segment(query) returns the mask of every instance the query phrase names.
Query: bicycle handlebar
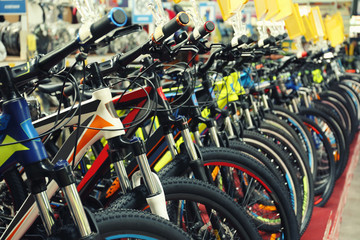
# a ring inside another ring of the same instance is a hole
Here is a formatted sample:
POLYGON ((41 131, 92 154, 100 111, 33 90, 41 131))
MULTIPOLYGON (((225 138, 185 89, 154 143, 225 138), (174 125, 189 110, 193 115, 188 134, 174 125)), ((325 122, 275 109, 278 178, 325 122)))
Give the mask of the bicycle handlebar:
POLYGON ((12 68, 13 78, 16 84, 20 84, 24 81, 28 81, 38 76, 41 71, 46 72, 50 70, 54 66, 71 53, 80 47, 81 45, 91 43, 95 41, 114 29, 121 26, 125 25, 127 21, 127 17, 124 11, 120 8, 113 8, 108 14, 96 22, 89 26, 83 25, 82 28, 84 30, 79 31, 78 37, 69 43, 64 46, 49 53, 41 57, 35 58, 24 64, 22 64, 12 68))
POLYGON ((229 42, 228 48, 234 48, 242 45, 243 44, 248 44, 249 42, 249 38, 245 35, 241 35, 240 37, 234 38, 232 40, 230 44, 229 42))
POLYGON ((273 36, 269 36, 269 37, 264 39, 260 39, 257 44, 258 44, 259 47, 262 47, 268 45, 273 45, 276 41, 276 40, 273 36))
POLYGON ((214 31, 215 27, 215 24, 211 21, 207 21, 204 25, 199 28, 195 28, 191 34, 190 34, 188 39, 189 39, 190 42, 196 42, 197 40, 202 38, 208 34, 214 31))
POLYGON ((109 15, 105 16, 96 22, 91 25, 90 29, 93 39, 97 39, 105 35, 109 32, 113 30, 118 27, 121 27, 125 25, 127 21, 127 17, 125 11, 120 8, 114 8, 107 14, 109 15))
POLYGON ((157 27, 151 38, 153 42, 157 43, 161 43, 162 41, 166 39, 182 27, 187 25, 189 23, 190 19, 188 15, 184 12, 179 12, 176 17, 169 21, 168 23, 161 27, 157 27))
POLYGON ((189 23, 189 19, 188 15, 184 12, 179 12, 176 17, 162 27, 157 29, 153 35, 152 35, 151 39, 141 46, 139 46, 127 52, 122 55, 118 55, 111 59, 102 63, 99 65, 101 73, 105 75, 115 71, 121 67, 126 66, 132 62, 137 58, 143 54, 147 54, 150 53, 150 50, 154 43, 159 44, 182 27, 189 23), (156 37, 157 35, 157 41, 156 37))

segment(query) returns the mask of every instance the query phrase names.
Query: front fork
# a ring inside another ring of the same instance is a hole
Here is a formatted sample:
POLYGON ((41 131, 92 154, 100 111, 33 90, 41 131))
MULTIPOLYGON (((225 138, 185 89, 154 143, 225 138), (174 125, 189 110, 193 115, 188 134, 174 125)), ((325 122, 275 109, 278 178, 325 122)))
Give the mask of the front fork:
MULTIPOLYGON (((180 130, 184 143, 187 152, 190 158, 190 166, 194 174, 195 178, 206 181, 211 181, 211 176, 206 170, 203 165, 203 161, 199 155, 191 136, 188 123, 186 118, 182 116, 178 116, 176 119, 172 119, 168 118, 166 121, 170 121, 166 123, 163 123, 165 135, 165 139, 174 158, 178 153, 176 150, 175 145, 173 134, 170 126, 173 124, 180 130)), ((196 140, 196 134, 195 137, 196 140)))
POLYGON ((143 141, 138 138, 134 138, 130 141, 125 140, 120 137, 116 137, 108 140, 110 152, 110 157, 115 169, 123 194, 138 186, 141 184, 141 178, 146 186, 148 192, 148 196, 146 198, 148 204, 149 204, 151 212, 164 218, 169 219, 166 208, 166 204, 164 192, 159 179, 157 175, 151 171, 146 153, 145 147, 143 141), (138 164, 140 170, 134 173, 132 177, 132 184, 128 177, 124 163, 125 157, 129 151, 133 152, 135 158, 138 164))
POLYGON ((49 236, 54 233, 56 228, 54 215, 46 192, 46 182, 45 178, 47 177, 55 179, 65 197, 68 207, 74 222, 78 228, 82 239, 93 239, 95 236, 91 230, 89 222, 75 185, 75 179, 70 165, 64 160, 60 160, 54 165, 47 160, 44 160, 25 167, 25 171, 30 182, 30 190, 34 197, 39 210, 39 213, 46 231, 49 236))

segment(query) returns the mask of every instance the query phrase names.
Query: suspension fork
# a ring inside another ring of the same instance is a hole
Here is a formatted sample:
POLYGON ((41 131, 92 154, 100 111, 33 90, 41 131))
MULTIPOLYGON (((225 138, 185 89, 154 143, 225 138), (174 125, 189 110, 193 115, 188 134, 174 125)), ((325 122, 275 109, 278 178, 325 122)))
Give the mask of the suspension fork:
POLYGON ((244 115, 246 124, 247 124, 246 128, 249 129, 254 129, 255 127, 254 122, 251 115, 249 108, 249 104, 246 102, 242 102, 241 101, 240 106, 244 115))
MULTIPOLYGON (((185 117, 178 117, 177 120, 177 126, 180 130, 184 141, 185 146, 190 157, 190 166, 193 172, 195 177, 198 179, 212 183, 214 182, 213 180, 210 172, 204 165, 202 158, 199 158, 194 144, 191 137, 188 124, 185 117)), ((220 222, 216 215, 214 217, 210 219, 211 222, 214 228, 220 231, 220 235, 223 230, 222 230, 220 222)), ((211 210, 207 208, 206 209, 209 215, 210 213, 211 215, 211 210)))
POLYGON ((213 118, 206 119, 201 116, 197 116, 192 118, 191 126, 191 130, 194 134, 194 138, 196 142, 199 142, 201 147, 203 146, 203 145, 200 139, 200 135, 198 127, 198 124, 203 123, 206 125, 209 131, 209 135, 212 143, 217 147, 220 147, 224 145, 220 140, 217 127, 216 122, 213 118))
POLYGON ((181 134, 183 138, 185 147, 190 158, 190 166, 196 178, 205 181, 212 182, 212 178, 210 172, 204 166, 203 160, 199 156, 194 143, 191 137, 190 131, 189 130, 189 126, 185 117, 181 116, 176 119, 176 123, 177 128, 181 131, 181 134))
POLYGON ((167 212, 164 192, 159 179, 157 175, 151 171, 143 141, 139 138, 134 138, 129 141, 120 137, 116 137, 108 140, 110 152, 111 161, 113 162, 118 179, 123 192, 125 193, 138 186, 141 184, 141 179, 142 179, 146 187, 148 194, 146 198, 152 212, 166 219, 169 219, 167 212), (132 152, 138 164, 140 170, 134 173, 132 177, 132 185, 129 179, 124 164, 124 159, 128 152, 132 152))
POLYGON ((164 127, 164 136, 169 150, 171 154, 173 160, 178 154, 178 152, 176 148, 176 144, 174 138, 174 136, 172 132, 172 129, 168 127, 164 127))
POLYGON ((301 97, 302 95, 302 98, 304 102, 305 107, 309 108, 311 103, 311 100, 309 95, 308 92, 301 90, 298 91, 298 92, 301 97))
POLYGON ((261 94, 261 99, 263 106, 264 111, 268 111, 270 109, 268 101, 268 98, 266 94, 262 91, 261 94))
POLYGON ((95 235, 92 231, 86 214, 75 185, 75 179, 71 167, 66 160, 60 160, 55 165, 51 164, 47 159, 27 166, 25 168, 26 174, 30 182, 30 192, 34 195, 36 203, 39 209, 40 216, 48 236, 52 235, 55 231, 56 227, 54 215, 46 192, 46 177, 54 179, 61 189, 64 195, 71 215, 75 224, 78 228, 82 239, 92 239, 95 235))
POLYGON ((192 131, 194 135, 194 138, 196 143, 200 148, 205 146, 202 144, 204 143, 202 143, 200 134, 198 126, 197 125, 193 127, 192 126, 192 131))
POLYGON ((211 175, 205 171, 205 168, 202 160, 197 153, 195 145, 192 140, 187 121, 186 117, 180 116, 174 119, 170 105, 165 96, 159 83, 159 78, 156 74, 152 80, 155 87, 156 91, 159 95, 157 104, 163 111, 159 112, 158 115, 160 125, 164 127, 165 133, 167 136, 166 138, 168 142, 169 149, 173 148, 173 153, 176 157, 177 152, 174 148, 174 142, 172 142, 173 136, 171 130, 171 126, 174 124, 181 132, 187 152, 190 157, 190 166, 196 178, 201 180, 208 181, 212 181, 211 175))

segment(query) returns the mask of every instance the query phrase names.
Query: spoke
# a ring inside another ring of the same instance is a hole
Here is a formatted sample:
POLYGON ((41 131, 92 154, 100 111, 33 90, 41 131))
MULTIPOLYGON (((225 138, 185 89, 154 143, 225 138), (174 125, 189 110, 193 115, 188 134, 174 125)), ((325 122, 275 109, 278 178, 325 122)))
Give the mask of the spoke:
POLYGON ((242 203, 243 206, 247 206, 248 201, 250 201, 252 194, 253 196, 252 192, 253 193, 255 189, 255 183, 258 183, 256 182, 258 181, 253 178, 251 178, 251 179, 248 183, 247 187, 242 203))

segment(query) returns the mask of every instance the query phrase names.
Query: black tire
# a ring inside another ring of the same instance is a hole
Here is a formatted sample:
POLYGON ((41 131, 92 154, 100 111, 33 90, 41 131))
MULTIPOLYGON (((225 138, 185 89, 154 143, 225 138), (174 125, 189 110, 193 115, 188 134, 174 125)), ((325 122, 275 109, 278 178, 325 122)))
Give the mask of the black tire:
POLYGON ((97 224, 100 235, 100 239, 145 239, 153 238, 161 240, 175 239, 179 240, 192 239, 186 233, 167 220, 149 213, 134 210, 124 209, 117 211, 112 211, 105 209, 106 210, 99 211, 94 214, 94 218, 97 224))
MULTIPOLYGON (((214 221, 221 227, 226 226, 222 229, 216 228, 219 232, 226 234, 227 230, 234 234, 231 239, 261 239, 257 229, 248 215, 243 209, 226 194, 214 186, 196 179, 176 178, 166 178, 161 181, 167 203, 167 207, 170 221, 182 228, 190 234, 193 239, 201 239, 211 239, 216 236, 216 233, 211 234, 205 230, 210 228, 210 226, 203 228, 214 221), (179 206, 183 209, 182 214, 179 211, 179 206), (209 219, 205 223, 203 219, 209 219)), ((115 212, 123 208, 142 209, 147 207, 146 197, 147 193, 145 186, 140 186, 133 191, 123 196, 114 202, 108 209, 115 212)), ((230 239, 226 237, 223 239, 230 239)))
POLYGON ((300 138, 303 145, 307 154, 309 161, 309 165, 314 178, 315 178, 317 169, 317 164, 315 150, 315 145, 311 135, 307 128, 304 125, 302 121, 299 116, 294 113, 290 112, 290 111, 279 106, 273 106, 272 108, 272 112, 278 117, 289 124, 296 132, 299 137, 300 138))
POLYGON ((12 200, 14 205, 14 210, 17 211, 21 206, 24 202, 28 195, 25 184, 17 168, 14 167, 7 171, 3 176, 6 183, 10 192, 9 195, 11 195, 12 200))
MULTIPOLYGON (((322 105, 318 103, 314 103, 314 108, 303 108, 300 110, 300 114, 314 117, 321 121, 328 126, 328 129, 324 132, 327 137, 331 137, 331 142, 333 150, 337 151, 338 155, 334 156, 336 164, 336 179, 338 179, 344 171, 348 161, 349 147, 345 138, 343 134, 343 130, 338 122, 332 116, 332 114, 327 111, 327 108, 322 105)), ((318 124, 321 122, 314 121, 318 124)))
MULTIPOLYGON (((351 98, 346 91, 340 88, 335 89, 337 90, 330 90, 326 91, 319 96, 322 96, 331 97, 337 100, 339 104, 345 113, 344 117, 347 120, 346 125, 341 125, 344 134, 346 138, 347 142, 351 142, 351 141, 355 134, 358 126, 356 115, 356 108, 351 98)), ((334 116, 338 117, 335 113, 334 116)))
POLYGON ((308 164, 308 160, 304 151, 296 141, 289 137, 280 129, 266 123, 262 122, 261 123, 259 130, 264 134, 275 140, 284 150, 288 152, 291 159, 291 163, 296 171, 297 176, 302 190, 303 199, 302 204, 302 216, 301 223, 300 232, 302 235, 305 231, 310 221, 312 215, 313 207, 314 193, 313 176, 310 169, 308 164))
POLYGON ((334 189, 335 183, 335 162, 332 150, 330 143, 324 133, 318 125, 314 122, 306 117, 302 116, 302 119, 311 132, 316 143, 317 159, 318 163, 317 176, 314 181, 314 205, 319 207, 323 207, 327 202, 331 196, 334 189))
POLYGON ((346 167, 348 161, 349 153, 349 149, 350 143, 348 137, 346 137, 344 128, 340 125, 333 113, 328 111, 326 107, 322 104, 315 102, 313 105, 316 110, 326 114, 327 116, 327 120, 331 129, 335 134, 336 138, 336 141, 339 143, 341 151, 340 152, 340 158, 338 162, 337 163, 335 159, 336 165, 336 179, 338 179, 344 171, 346 167))
POLYGON ((349 115, 351 120, 352 124, 351 126, 344 126, 343 130, 345 134, 347 128, 348 128, 352 131, 350 131, 351 134, 347 136, 346 135, 348 143, 350 143, 352 139, 351 139, 355 134, 356 129, 357 125, 355 127, 356 121, 356 115, 357 111, 355 105, 348 92, 345 90, 339 87, 331 87, 331 89, 326 91, 325 93, 327 93, 337 98, 342 104, 345 109, 347 109, 349 115))
POLYGON ((303 147, 303 151, 307 151, 306 150, 301 141, 301 140, 297 134, 294 129, 293 129, 284 121, 280 119, 275 115, 274 114, 266 113, 264 116, 263 122, 264 122, 273 126, 280 129, 281 131, 285 133, 295 141, 299 144, 298 145, 303 147))
MULTIPOLYGON (((289 198, 285 188, 277 182, 276 177, 260 163, 234 150, 221 148, 202 148, 201 152, 204 160, 204 164, 211 172, 218 167, 220 174, 216 174, 222 178, 215 181, 225 191, 250 213, 249 201, 243 201, 243 199, 256 200, 256 198, 246 198, 253 194, 256 188, 256 193, 265 194, 272 201, 266 200, 274 205, 281 222, 277 219, 262 221, 260 216, 254 219, 257 226, 263 231, 267 230, 268 232, 263 232, 262 239, 270 239, 272 233, 280 235, 286 239, 298 239, 298 224, 289 198), (252 191, 247 191, 247 187, 241 187, 233 181, 238 180, 239 176, 245 177, 250 186, 252 191), (244 198, 239 195, 243 194, 244 198)), ((189 166, 190 162, 189 157, 182 155, 177 155, 183 157, 177 157, 159 172, 159 176, 187 176, 191 171, 189 166)), ((258 204, 254 201, 251 206, 258 204)), ((265 199, 259 199, 260 202, 265 199)))
POLYGON ((358 121, 360 114, 360 109, 359 111, 360 103, 360 95, 356 92, 354 88, 352 88, 348 85, 344 83, 341 82, 336 84, 336 86, 343 90, 344 90, 344 92, 348 94, 350 100, 352 101, 355 111, 353 112, 355 119, 354 125, 355 133, 357 132, 357 129, 359 125, 359 121, 358 121))
POLYGON ((257 149, 270 159, 275 166, 281 173, 280 177, 286 182, 287 186, 287 190, 291 197, 294 210, 298 221, 300 225, 301 222, 301 217, 302 207, 303 198, 301 192, 301 187, 295 171, 290 162, 289 158, 283 150, 272 141, 264 136, 257 132, 253 131, 244 130, 242 140, 247 144, 257 149))
POLYGON ((280 183, 286 187, 287 185, 286 181, 280 177, 282 175, 280 171, 275 166, 271 161, 271 160, 267 158, 264 154, 260 152, 255 148, 241 141, 235 140, 230 140, 229 143, 229 148, 233 149, 245 154, 250 157, 264 165, 267 169, 271 171, 278 179, 279 183, 280 183))
POLYGON ((348 86, 348 89, 351 89, 354 95, 354 97, 358 99, 355 103, 357 110, 357 112, 358 126, 360 122, 360 83, 356 81, 347 79, 345 79, 341 81, 342 84, 348 86))
POLYGON ((321 100, 317 100, 315 101, 323 104, 327 107, 329 111, 333 112, 336 116, 338 121, 345 130, 347 135, 349 136, 351 135, 353 123, 349 114, 347 110, 341 102, 337 99, 331 96, 321 96, 321 100), (348 129, 344 127, 349 126, 348 129))

